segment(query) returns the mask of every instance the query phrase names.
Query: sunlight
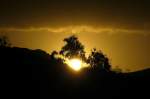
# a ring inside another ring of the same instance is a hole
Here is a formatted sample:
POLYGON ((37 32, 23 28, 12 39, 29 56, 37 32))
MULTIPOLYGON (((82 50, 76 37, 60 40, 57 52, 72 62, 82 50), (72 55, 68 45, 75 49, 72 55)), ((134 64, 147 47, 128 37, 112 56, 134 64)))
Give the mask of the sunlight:
POLYGON ((67 63, 70 67, 76 71, 79 71, 82 67, 82 61, 78 59, 70 59, 72 60, 68 60, 67 63))

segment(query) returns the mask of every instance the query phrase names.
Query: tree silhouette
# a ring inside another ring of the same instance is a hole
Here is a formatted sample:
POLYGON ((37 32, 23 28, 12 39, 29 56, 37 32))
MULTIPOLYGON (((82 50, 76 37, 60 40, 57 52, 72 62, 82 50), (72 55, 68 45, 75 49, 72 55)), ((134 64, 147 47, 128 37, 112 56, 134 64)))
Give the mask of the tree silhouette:
POLYGON ((91 67, 95 69, 95 68, 98 69, 104 69, 109 71, 110 70, 110 66, 108 58, 101 52, 103 51, 98 51, 94 48, 91 52, 91 53, 88 58, 87 61, 90 65, 91 67))
POLYGON ((0 47, 10 47, 11 45, 9 42, 8 38, 5 36, 1 36, 0 39, 0 47))
POLYGON ((50 56, 53 58, 57 57, 55 56, 58 55, 58 52, 54 50, 54 52, 53 50, 50 56))
MULTIPOLYGON (((81 44, 81 43, 75 35, 73 35, 69 37, 64 39, 64 43, 65 41, 66 43, 62 48, 59 53, 61 55, 66 58, 70 59, 74 58, 78 58, 85 62, 86 63, 90 65, 90 67, 97 70, 97 69, 100 70, 105 70, 110 71, 111 64, 110 66, 109 59, 101 52, 103 51, 98 51, 94 48, 91 52, 91 54, 87 57, 89 58, 86 58, 84 49, 84 45, 81 44)), ((57 53, 55 50, 51 55, 54 57, 57 53)))
POLYGON ((78 38, 74 35, 73 35, 69 37, 64 39, 64 43, 65 41, 66 43, 62 48, 60 52, 60 54, 69 59, 74 58, 79 58, 83 60, 87 59, 85 58, 85 54, 84 47, 81 43, 82 42, 79 42, 78 38))

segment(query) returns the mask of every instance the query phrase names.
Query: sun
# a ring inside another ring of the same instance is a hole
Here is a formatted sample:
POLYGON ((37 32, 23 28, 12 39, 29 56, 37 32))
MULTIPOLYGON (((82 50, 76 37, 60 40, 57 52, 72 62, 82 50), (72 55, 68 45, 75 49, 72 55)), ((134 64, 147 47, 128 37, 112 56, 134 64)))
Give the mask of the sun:
POLYGON ((70 59, 72 60, 68 60, 67 64, 73 69, 76 71, 79 71, 82 67, 82 61, 78 59, 70 59))

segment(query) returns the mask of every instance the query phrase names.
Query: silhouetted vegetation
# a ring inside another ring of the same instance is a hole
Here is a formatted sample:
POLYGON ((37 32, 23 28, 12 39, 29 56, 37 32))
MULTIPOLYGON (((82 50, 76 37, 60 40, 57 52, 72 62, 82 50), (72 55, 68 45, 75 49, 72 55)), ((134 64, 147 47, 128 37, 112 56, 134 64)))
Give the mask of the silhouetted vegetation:
POLYGON ((10 47, 11 45, 7 37, 5 36, 0 36, 0 47, 10 47))
POLYGON ((109 62, 109 59, 101 52, 103 51, 98 51, 94 48, 95 49, 92 49, 91 53, 88 57, 87 59, 85 55, 87 53, 84 50, 84 46, 78 39, 75 35, 73 35, 69 37, 64 39, 64 43, 65 41, 66 43, 62 48, 60 52, 60 56, 61 55, 64 57, 69 59, 74 58, 78 58, 82 60, 88 64, 90 65, 88 66, 90 66, 92 70, 103 70, 101 69, 108 71, 110 71, 111 66, 109 62))
MULTIPOLYGON (((107 57, 100 51, 93 49, 91 53, 87 59, 87 61, 91 66, 93 68, 85 68, 77 73, 71 69, 65 64, 63 59, 55 56, 59 54, 57 51, 54 51, 50 54, 46 53, 46 52, 39 49, 37 50, 33 50, 25 48, 11 47, 6 47, 0 47, 0 63, 2 76, 1 81, 1 85, 5 88, 0 88, 6 93, 5 97, 8 97, 20 99, 25 98, 25 99, 30 98, 36 99, 38 98, 42 99, 59 98, 77 98, 75 99, 86 97, 90 98, 111 99, 124 99, 136 97, 141 97, 144 99, 144 97, 149 98, 148 92, 150 85, 149 87, 150 79, 150 69, 143 71, 136 72, 130 73, 117 73, 110 70, 110 65, 107 57)), ((68 47, 63 47, 62 53, 65 57, 69 57, 69 58, 73 57, 77 55, 82 56, 81 54, 84 53, 84 46, 79 42, 75 36, 71 36, 73 37, 66 39, 68 47), (70 43, 79 45, 81 47, 77 47, 73 45, 69 45, 70 43), (72 47, 74 51, 70 50, 72 47)))
POLYGON ((107 57, 100 51, 98 51, 94 48, 89 56, 87 61, 90 65, 92 68, 97 69, 101 69, 109 71, 111 66, 109 63, 109 61, 107 57))
POLYGON ((66 43, 62 48, 60 52, 60 54, 69 59, 74 58, 79 58, 83 60, 85 60, 85 56, 84 45, 81 44, 81 43, 75 35, 73 35, 69 37, 64 39, 65 44, 66 43))

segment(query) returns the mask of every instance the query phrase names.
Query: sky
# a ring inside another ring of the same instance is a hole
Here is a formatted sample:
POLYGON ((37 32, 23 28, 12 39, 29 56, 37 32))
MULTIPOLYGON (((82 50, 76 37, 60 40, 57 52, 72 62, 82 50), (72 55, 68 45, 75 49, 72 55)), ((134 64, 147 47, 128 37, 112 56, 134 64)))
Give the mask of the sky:
POLYGON ((34 49, 43 49, 49 53, 53 50, 59 50, 63 45, 63 38, 67 37, 70 35, 74 34, 78 36, 80 41, 85 45, 86 51, 88 54, 92 48, 96 48, 102 50, 104 54, 108 56, 113 67, 118 67, 126 71, 128 70, 133 71, 150 68, 150 15, 150 0, 0 0, 0 35, 7 35, 10 40, 13 46, 24 47, 34 49))

